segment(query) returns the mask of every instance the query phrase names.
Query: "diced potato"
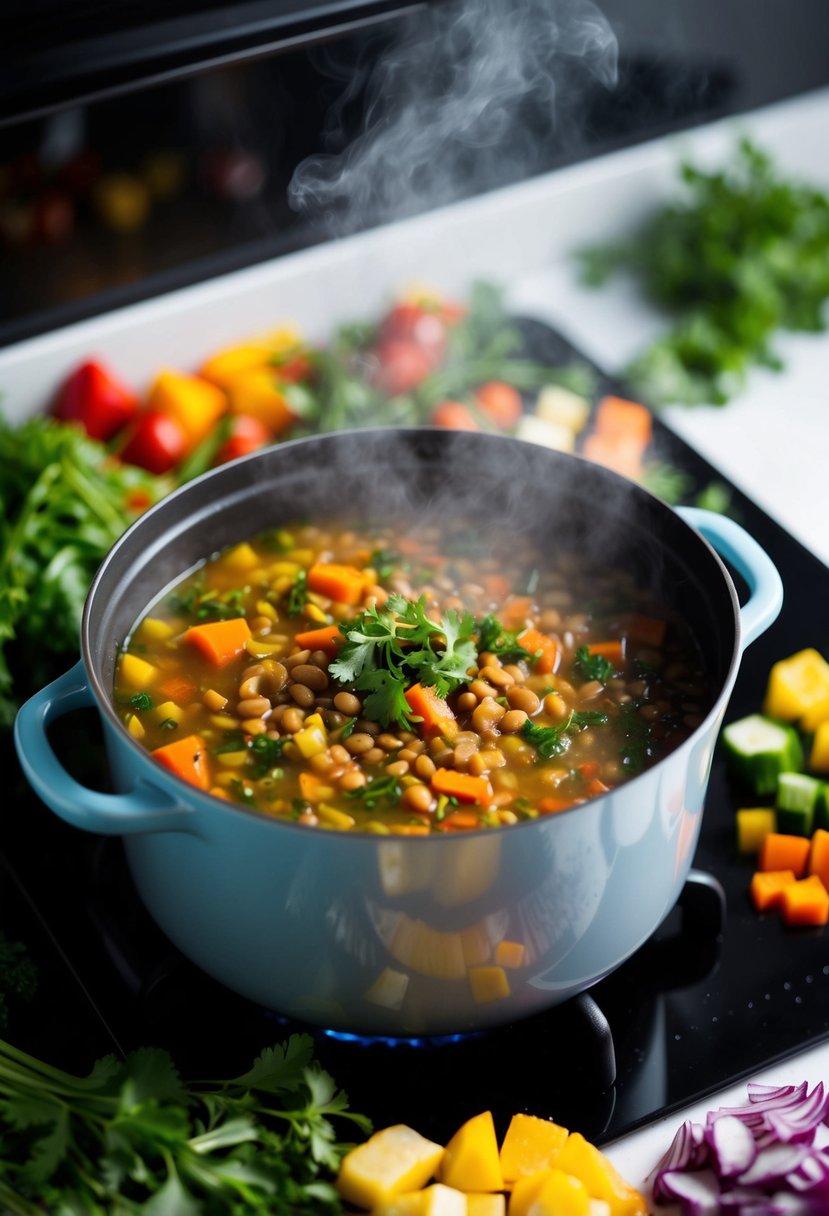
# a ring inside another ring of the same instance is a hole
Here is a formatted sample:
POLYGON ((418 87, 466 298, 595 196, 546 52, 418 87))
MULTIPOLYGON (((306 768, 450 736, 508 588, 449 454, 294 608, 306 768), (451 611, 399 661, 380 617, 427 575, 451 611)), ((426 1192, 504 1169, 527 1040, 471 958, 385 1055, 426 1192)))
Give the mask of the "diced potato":
POLYGON ((590 403, 583 397, 562 386, 548 385, 541 390, 537 399, 536 414, 547 421, 559 424, 578 434, 586 425, 590 410, 590 403))
POLYGON ((479 1003, 487 1003, 494 1000, 503 999, 510 995, 510 986, 504 969, 499 966, 485 966, 471 967, 468 972, 468 977, 474 1000, 479 1003))
POLYGON ((365 999, 371 1003, 390 1009, 400 1009, 404 1001, 409 982, 409 975, 386 966, 380 973, 364 994, 365 999))
POLYGON ((423 1187, 433 1176, 443 1155, 443 1147, 429 1140, 403 1123, 383 1128, 345 1155, 341 1163, 336 1185, 339 1193, 346 1201, 361 1207, 371 1209, 391 1200, 395 1196, 423 1187))
POLYGON ((500 1148, 500 1160, 503 1177, 507 1182, 513 1182, 520 1178, 528 1177, 553 1166, 568 1136, 568 1130, 550 1120, 527 1114, 517 1113, 512 1118, 500 1148))
POLYGON ((172 721, 179 725, 185 713, 182 708, 172 700, 168 700, 154 707, 150 714, 158 724, 165 721, 172 721))
POLYGON ((129 732, 133 737, 140 740, 144 737, 146 733, 144 725, 136 714, 130 714, 126 721, 126 725, 129 732))
POLYGON ((160 673, 157 667, 137 655, 129 653, 123 655, 120 666, 121 682, 134 689, 142 691, 152 686, 159 677, 160 673))
POLYGON ((143 642, 152 641, 163 641, 171 637, 174 632, 174 628, 169 622, 156 618, 147 617, 141 623, 135 635, 136 640, 143 642))
POLYGON ((497 944, 494 957, 496 964, 506 968, 517 968, 523 965, 525 958, 525 947, 522 943, 504 939, 497 944))
POLYGON ((516 428, 516 437, 524 441, 534 443, 557 451, 568 452, 574 451, 575 445, 575 434, 570 428, 559 422, 551 421, 533 414, 526 414, 521 417, 516 428))
POLYGON ((826 700, 829 695, 829 664, 818 651, 812 648, 807 648, 773 665, 770 672, 762 711, 771 717, 787 721, 796 721, 809 711, 818 703, 826 700))
POLYGON ((242 573, 252 570, 260 564, 260 560, 251 545, 245 541, 237 545, 224 555, 223 564, 227 569, 242 573))
POLYGON ((388 1200, 372 1210, 372 1216, 468 1216, 467 1197, 461 1192, 440 1183, 436 1183, 419 1191, 405 1193, 388 1200))
POLYGON ((508 1216, 528 1216, 532 1206, 540 1191, 549 1171, 544 1169, 529 1176, 517 1180, 511 1190, 508 1207, 508 1216))
POLYGON ((317 724, 313 723, 309 725, 306 719, 306 725, 292 736, 293 741, 304 759, 309 759, 326 751, 328 746, 327 732, 321 721, 317 724))
POLYGON ((485 1111, 466 1121, 452 1137, 447 1144, 438 1169, 438 1176, 441 1181, 459 1190, 481 1192, 503 1190, 503 1185, 498 1146, 493 1118, 490 1111, 485 1111))

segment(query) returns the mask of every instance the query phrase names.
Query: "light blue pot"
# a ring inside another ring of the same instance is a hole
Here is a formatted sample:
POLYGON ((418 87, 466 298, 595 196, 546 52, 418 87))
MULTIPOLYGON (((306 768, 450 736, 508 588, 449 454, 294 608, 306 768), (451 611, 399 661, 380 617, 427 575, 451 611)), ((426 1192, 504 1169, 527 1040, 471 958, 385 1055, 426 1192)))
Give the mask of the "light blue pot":
POLYGON ((427 430, 377 430, 326 435, 276 446, 192 481, 145 514, 109 553, 90 590, 83 621, 81 662, 30 700, 18 714, 14 736, 24 772, 43 801, 66 822, 91 832, 122 835, 134 882, 154 919, 181 951, 218 980, 252 1000, 297 1019, 355 1032, 391 1035, 443 1034, 485 1027, 530 1015, 584 990, 616 968, 650 936, 678 899, 694 855, 715 742, 744 648, 775 619, 782 601, 781 581, 765 553, 728 518, 698 511, 675 512, 630 482, 581 459, 499 437, 427 430), (656 573, 665 598, 679 606, 702 647, 715 696, 706 719, 677 751, 625 785, 571 811, 495 831, 419 838, 314 830, 274 821, 202 793, 160 768, 124 729, 111 702, 115 657, 138 617, 163 590, 210 553, 272 525, 359 508, 410 517, 425 508, 460 512, 482 520, 507 519, 554 545, 558 536, 605 555, 609 563, 656 573), (100 713, 116 794, 102 794, 79 785, 65 770, 46 737, 49 725, 65 713, 94 704, 100 713), (744 607, 715 548, 742 575, 750 591, 744 607))

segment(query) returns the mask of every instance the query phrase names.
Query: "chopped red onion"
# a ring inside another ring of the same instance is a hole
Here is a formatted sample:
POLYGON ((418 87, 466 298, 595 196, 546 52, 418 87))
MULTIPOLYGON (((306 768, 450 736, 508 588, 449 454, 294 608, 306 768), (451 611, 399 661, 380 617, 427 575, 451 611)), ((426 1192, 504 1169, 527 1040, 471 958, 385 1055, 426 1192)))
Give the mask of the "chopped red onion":
POLYGON ((713 1169, 721 1180, 741 1176, 753 1163, 758 1154, 757 1146, 751 1129, 737 1117, 732 1115, 725 1115, 712 1121, 706 1132, 706 1139, 711 1151, 713 1169))

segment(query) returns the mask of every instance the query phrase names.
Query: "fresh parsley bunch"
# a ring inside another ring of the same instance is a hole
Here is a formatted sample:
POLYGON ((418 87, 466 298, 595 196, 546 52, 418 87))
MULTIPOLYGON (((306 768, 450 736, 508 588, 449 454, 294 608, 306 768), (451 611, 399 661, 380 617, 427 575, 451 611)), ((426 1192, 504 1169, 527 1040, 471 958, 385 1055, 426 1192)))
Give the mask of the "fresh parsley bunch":
POLYGON ((368 1119, 349 1110, 346 1096, 313 1058, 310 1035, 292 1035, 287 1042, 265 1050, 247 1073, 232 1080, 183 1083, 165 1050, 141 1049, 120 1062, 111 1056, 98 1061, 86 1078, 64 1073, 0 1041, 0 1210, 11 1216, 101 1216, 236 1216, 241 1213, 322 1214, 342 1211, 333 1181, 347 1145, 340 1143, 332 1119, 345 1120, 363 1135, 372 1131, 368 1119))
POLYGON ((346 640, 336 660, 329 667, 330 674, 347 686, 368 694, 363 703, 366 716, 387 726, 393 722, 405 727, 410 723, 410 711, 404 694, 414 681, 434 688, 438 695, 443 697, 469 679, 469 671, 476 663, 475 621, 470 613, 460 614, 450 609, 438 622, 427 617, 425 596, 412 601, 401 595, 391 595, 382 608, 375 606, 366 610, 346 626, 342 627, 346 640))

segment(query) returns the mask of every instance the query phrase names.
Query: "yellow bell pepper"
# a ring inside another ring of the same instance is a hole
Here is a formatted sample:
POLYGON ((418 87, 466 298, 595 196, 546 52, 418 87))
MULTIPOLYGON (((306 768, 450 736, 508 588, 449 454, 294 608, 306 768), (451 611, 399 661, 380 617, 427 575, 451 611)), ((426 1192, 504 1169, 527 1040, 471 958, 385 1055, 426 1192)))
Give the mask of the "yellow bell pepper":
POLYGON ((814 772, 829 773, 829 720, 819 723, 815 732, 809 759, 809 766, 814 772))
POLYGON ((467 1120, 455 1133, 447 1144, 438 1169, 438 1178, 444 1183, 459 1190, 481 1192, 503 1190, 503 1185, 498 1146, 492 1113, 485 1111, 467 1120))
POLYGON ((165 369, 158 373, 149 391, 148 408, 166 414, 177 422, 187 439, 190 448, 195 447, 207 437, 227 410, 227 397, 223 391, 200 377, 165 369))
POLYGON ((774 664, 770 672, 762 711, 768 716, 786 721, 797 721, 817 704, 829 699, 829 664, 818 651, 812 648, 807 648, 774 664))
POLYGON ((276 438, 297 422, 297 415, 290 409, 277 373, 275 369, 266 366, 250 368, 237 374, 230 382, 228 389, 230 408, 233 413, 255 417, 267 427, 276 438))

